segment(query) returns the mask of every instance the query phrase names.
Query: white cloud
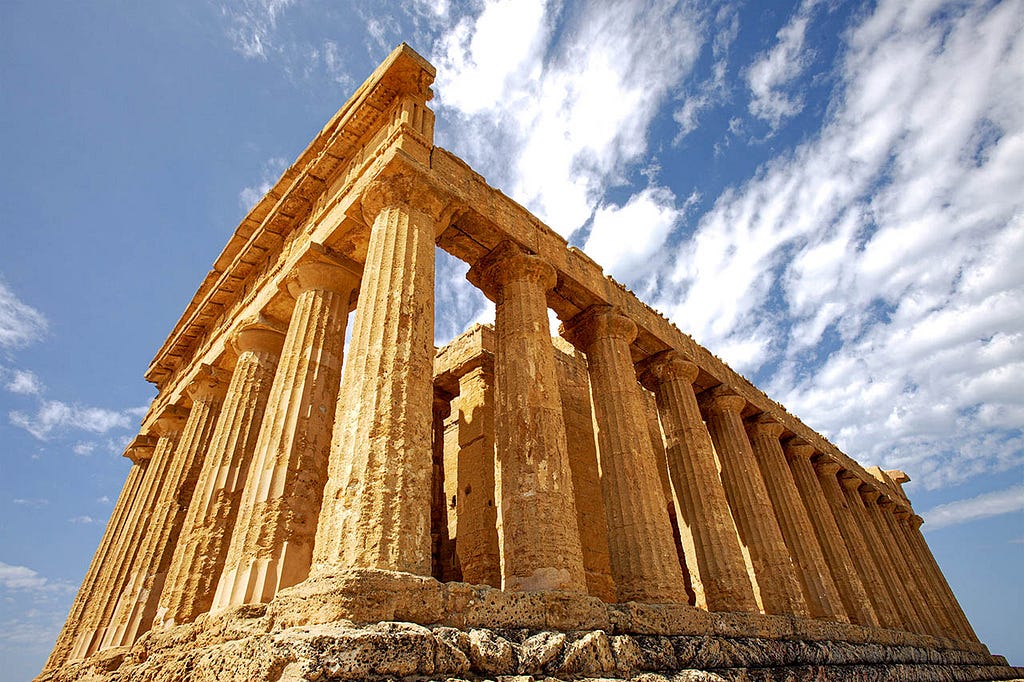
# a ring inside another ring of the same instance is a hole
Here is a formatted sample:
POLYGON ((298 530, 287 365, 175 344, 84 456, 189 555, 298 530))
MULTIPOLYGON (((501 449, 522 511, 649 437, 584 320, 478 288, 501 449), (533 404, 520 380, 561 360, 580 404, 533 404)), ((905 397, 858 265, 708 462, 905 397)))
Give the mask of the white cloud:
POLYGON ((73 524, 80 525, 85 525, 92 524, 98 521, 92 517, 88 515, 79 515, 74 517, 69 518, 68 521, 73 524))
POLYGON ((464 18, 435 45, 433 60, 438 66, 437 88, 442 137, 446 118, 453 118, 452 129, 461 131, 457 138, 460 154, 563 235, 569 236, 585 223, 602 200, 607 185, 621 183, 627 166, 645 156, 650 123, 673 89, 689 74, 701 44, 699 10, 676 2, 619 2, 583 5, 563 18, 556 3, 497 0, 485 3, 479 15, 464 18))
POLYGON ((1006 489, 982 494, 973 497, 939 505, 922 514, 926 524, 923 528, 930 530, 956 525, 990 517, 1024 510, 1024 485, 1017 485, 1006 489))
POLYGON ((285 158, 274 157, 267 160, 261 170, 259 182, 254 185, 243 188, 239 194, 239 204, 242 209, 247 212, 268 193, 290 164, 285 158))
POLYGON ((31 370, 13 370, 9 379, 5 385, 7 390, 13 393, 25 395, 39 395, 43 390, 43 385, 36 375, 31 370))
POLYGON ((23 566, 13 565, 0 561, 0 589, 12 592, 69 592, 74 588, 63 581, 53 581, 41 575, 33 569, 23 566))
POLYGON ((48 325, 46 318, 36 309, 22 302, 6 284, 1 278, 0 280, 0 348, 13 349, 21 348, 38 341, 45 335, 48 325))
POLYGON ((800 77, 809 64, 812 56, 804 46, 807 29, 812 19, 818 0, 804 0, 788 23, 779 30, 776 36, 777 42, 768 50, 760 55, 747 71, 746 78, 751 94, 749 109, 751 114, 766 121, 774 132, 783 121, 799 113, 804 105, 801 93, 793 91, 792 83, 800 77))
POLYGON ((77 442, 72 448, 73 453, 80 456, 86 456, 91 454, 96 449, 96 444, 91 442, 77 442))
POLYGON ((713 107, 728 100, 729 89, 726 78, 730 49, 739 32, 739 14, 737 6, 724 4, 717 12, 713 24, 712 57, 714 61, 711 70, 711 75, 683 95, 681 105, 673 113, 673 118, 679 125, 679 129, 672 143, 677 144, 688 135, 698 129, 704 114, 713 107))
POLYGON ((1024 339, 1024 201, 1024 16, 1020 1, 991 6, 890 0, 851 31, 830 116, 818 136, 764 165, 751 181, 723 193, 676 253, 678 262, 656 304, 692 335, 746 373, 761 371, 760 384, 808 423, 828 435, 857 459, 911 470, 916 480, 932 488, 1024 464, 1024 404, 1021 344, 1024 339))
POLYGON ((49 500, 44 498, 15 498, 10 501, 16 505, 29 507, 30 508, 40 508, 49 504, 49 500))
POLYGON ((230 21, 227 34, 233 45, 234 49, 247 58, 265 60, 269 52, 275 49, 272 40, 280 16, 285 9, 294 4, 295 0, 233 0, 221 6, 222 14, 230 21))
POLYGON ((126 429, 135 426, 140 416, 145 413, 145 408, 132 408, 120 410, 75 405, 53 400, 43 400, 34 416, 18 410, 9 413, 10 423, 24 429, 40 440, 47 440, 51 435, 71 430, 78 430, 102 434, 115 429, 126 429))
POLYGON ((112 500, 109 496, 104 495, 98 498, 97 499, 97 503, 104 505, 108 505, 111 504, 112 500))

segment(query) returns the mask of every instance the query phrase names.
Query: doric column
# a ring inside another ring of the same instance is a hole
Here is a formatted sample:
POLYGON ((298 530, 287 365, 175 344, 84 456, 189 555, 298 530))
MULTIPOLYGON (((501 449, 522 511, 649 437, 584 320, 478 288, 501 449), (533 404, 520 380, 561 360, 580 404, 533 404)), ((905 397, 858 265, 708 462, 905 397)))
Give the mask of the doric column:
POLYGON ((376 181, 362 196, 363 215, 372 226, 337 415, 330 457, 329 474, 317 534, 314 572, 327 572, 350 567, 394 570, 429 576, 431 569, 430 511, 431 507, 435 231, 444 203, 420 178, 399 177, 376 181))
POLYGON ((125 589, 122 604, 112 620, 102 648, 129 645, 151 627, 173 554, 227 387, 224 372, 205 365, 186 389, 192 403, 178 443, 168 463, 168 473, 159 492, 144 541, 136 559, 132 577, 125 589))
POLYGON ((124 588, 131 575, 151 520, 156 502, 169 470, 169 461, 179 439, 188 411, 180 407, 172 405, 167 407, 151 426, 156 441, 151 450, 143 452, 148 461, 139 490, 125 523, 124 530, 117 544, 122 554, 119 560, 111 563, 109 572, 105 573, 102 580, 104 587, 103 598, 97 602, 95 610, 90 609, 85 616, 88 627, 82 629, 71 658, 83 658, 97 652, 103 644, 111 621, 123 597, 124 588))
POLYGON ((943 633, 933 616, 925 594, 919 588, 912 569, 907 563, 902 541, 897 539, 892 526, 889 522, 891 515, 889 509, 892 505, 892 501, 870 486, 864 485, 860 491, 865 503, 869 518, 875 526, 884 550, 887 554, 898 582, 916 616, 914 626, 918 632, 939 636, 943 633))
POLYGON ((946 613, 958 624, 957 632, 963 641, 978 642, 977 636, 963 611, 937 563, 920 530, 923 520, 919 515, 912 515, 909 519, 909 523, 907 535, 924 566, 929 570, 933 587, 942 595, 946 613))
POLYGON ((637 334, 637 326, 628 318, 607 306, 589 308, 563 325, 563 334, 586 353, 598 440, 599 459, 608 526, 608 540, 611 566, 619 601, 668 602, 687 603, 686 587, 666 511, 641 393, 631 356, 630 344, 637 334))
POLYGON ((211 607, 237 518, 242 494, 258 437, 284 338, 284 333, 262 326, 248 326, 234 334, 230 342, 237 356, 222 408, 203 463, 156 615, 156 621, 168 626, 192 621, 211 607))
POLYGON ((848 548, 849 553, 857 569, 858 574, 870 600, 880 626, 888 628, 901 628, 901 621, 881 576, 869 553, 868 547, 859 525, 847 503, 843 490, 838 481, 837 474, 841 468, 837 463, 823 456, 814 462, 814 468, 822 490, 848 548))
POLYGON ((844 622, 848 619, 819 545, 812 525, 786 461, 780 440, 784 427, 765 413, 747 425, 748 435, 787 548, 794 563, 804 599, 812 617, 844 622))
POLYGON ((784 451, 797 489, 804 505, 829 571, 838 590, 844 611, 852 622, 866 626, 878 626, 879 622, 856 567, 819 483, 810 460, 815 451, 814 447, 797 439, 789 439, 784 451))
POLYGON ((323 492, 341 376, 347 320, 352 293, 360 279, 350 268, 327 262, 312 262, 299 265, 289 276, 288 287, 295 302, 249 470, 223 570, 211 609, 219 609, 236 604, 269 601, 279 590, 303 581, 308 575, 323 492))
POLYGON ((536 257, 505 241, 474 265, 467 278, 496 303, 494 371, 496 478, 500 480, 502 584, 505 590, 563 590, 587 592, 567 446, 545 295, 557 283, 553 267, 536 257))
POLYGON ((445 563, 450 563, 455 558, 444 554, 450 547, 448 532, 448 520, 445 490, 444 445, 445 419, 451 415, 453 397, 435 386, 432 416, 432 468, 431 529, 431 574, 440 581, 445 581, 445 563))
POLYGON ((865 541, 868 552, 868 558, 874 563, 884 588, 896 611, 899 629, 913 632, 916 627, 916 614, 909 603, 883 546, 875 526, 868 515, 860 490, 863 480, 850 472, 842 469, 837 477, 845 495, 847 504, 865 541))
POLYGON ((124 455, 131 458, 133 463, 111 515, 100 543, 70 610, 64 626, 44 667, 44 672, 58 667, 67 661, 75 641, 83 626, 83 617, 89 605, 101 599, 108 589, 101 581, 109 566, 111 561, 119 561, 124 550, 118 544, 131 508, 137 497, 152 450, 152 444, 148 442, 145 454, 130 446, 124 455))
POLYGON ((918 594, 927 608, 935 624, 936 630, 935 634, 942 637, 958 638, 958 626, 949 615, 944 607, 942 595, 931 584, 927 569, 919 558, 908 534, 910 529, 907 523, 911 514, 908 510, 890 503, 882 505, 882 515, 892 534, 895 550, 901 555, 916 587, 918 594))
POLYGON ((665 438, 669 473, 679 507, 680 531, 697 605, 712 611, 733 612, 757 612, 757 606, 739 543, 736 529, 717 468, 710 436, 700 414, 692 384, 699 372, 698 367, 672 351, 665 351, 644 362, 640 372, 641 381, 654 393, 665 438))
POLYGON ((745 405, 745 399, 727 390, 711 389, 704 399, 708 428, 721 464, 721 475, 725 490, 741 541, 747 547, 763 609, 766 614, 809 615, 796 576, 796 569, 787 549, 762 476, 743 425, 741 413, 745 405))
POLYGON ((495 503, 495 470, 493 360, 488 356, 480 355, 478 363, 460 369, 457 430, 458 438, 456 501, 457 522, 456 551, 464 582, 501 588, 501 578, 498 524, 498 509, 495 503))

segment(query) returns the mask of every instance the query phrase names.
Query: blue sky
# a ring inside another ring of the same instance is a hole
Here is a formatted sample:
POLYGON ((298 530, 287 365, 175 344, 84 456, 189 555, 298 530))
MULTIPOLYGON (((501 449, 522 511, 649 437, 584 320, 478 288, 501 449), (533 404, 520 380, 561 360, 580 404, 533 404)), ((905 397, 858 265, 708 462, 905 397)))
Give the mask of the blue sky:
MULTIPOLYGON (((977 631, 992 649, 1024 665, 1024 641, 1019 624, 1024 545, 1024 3, 938 0, 754 2, 409 1, 385 5, 302 0, 53 3, 13 1, 0 6, 0 461, 0 679, 25 679, 39 670, 91 557, 129 466, 119 455, 154 392, 141 375, 242 215, 393 46, 404 39, 436 65, 436 144, 454 151, 703 343, 863 464, 905 469, 929 541, 977 631)), ((464 280, 466 267, 441 254, 438 272, 438 343, 494 313, 464 280)))

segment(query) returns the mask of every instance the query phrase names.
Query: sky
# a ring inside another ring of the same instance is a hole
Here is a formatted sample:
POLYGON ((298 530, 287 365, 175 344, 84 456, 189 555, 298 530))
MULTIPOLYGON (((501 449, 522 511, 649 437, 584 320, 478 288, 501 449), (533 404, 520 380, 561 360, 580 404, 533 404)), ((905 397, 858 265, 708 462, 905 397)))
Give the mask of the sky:
MULTIPOLYGON (((39 671, 67 612, 130 466, 120 455, 156 390, 141 375, 243 215, 395 45, 405 40, 437 67, 435 143, 454 152, 702 343, 862 464, 903 469, 927 539, 982 641, 1024 666, 1024 636, 1018 622, 1024 591, 1024 198, 1024 2, 917 0, 683 1, 408 0, 383 4, 321 0, 182 0, 171 4, 107 0, 85 3, 6 0, 0 7, 0 460, 0 679, 25 680, 39 671)), ((436 338, 440 345, 494 310, 465 280, 466 265, 438 252, 436 338)))

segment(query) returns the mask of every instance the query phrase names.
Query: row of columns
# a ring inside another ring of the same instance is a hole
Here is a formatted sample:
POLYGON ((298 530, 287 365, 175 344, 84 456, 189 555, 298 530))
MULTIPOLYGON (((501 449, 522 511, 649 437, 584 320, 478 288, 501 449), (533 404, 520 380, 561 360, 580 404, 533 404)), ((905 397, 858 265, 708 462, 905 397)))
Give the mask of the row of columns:
MULTIPOLYGON (((423 184, 402 176, 373 184, 362 201, 370 235, 364 273, 326 259, 300 263, 287 280, 295 304, 286 331, 260 320, 240 328, 231 340, 236 358, 230 376, 209 367, 188 388, 190 407, 168 407, 133 467, 84 588, 52 664, 130 643, 153 624, 187 623, 201 613, 247 602, 266 602, 286 586, 348 568, 374 568, 430 575, 439 531, 430 511, 439 489, 435 482, 433 367, 434 242, 444 203, 423 184), (349 310, 358 289, 351 345, 343 364, 349 310)), ((595 306, 564 322, 561 333, 587 356, 611 574, 617 601, 686 602, 688 583, 701 606, 713 610, 800 615, 974 638, 912 521, 891 513, 853 478, 836 476, 835 465, 796 442, 780 443, 783 428, 766 417, 744 423, 745 399, 720 388, 695 395, 696 366, 670 351, 635 364, 630 350, 638 327, 609 306, 595 306), (666 444, 664 461, 650 441, 640 379, 654 393, 666 444), (686 562, 678 558, 658 471, 667 465, 686 562)), ((509 590, 589 591, 545 299, 558 280, 553 267, 506 241, 472 266, 468 278, 495 302, 493 477, 498 512, 479 511, 482 519, 500 518, 500 586, 509 590)), ((463 571, 497 582, 483 567, 463 566, 463 571)), ((465 390, 488 390, 472 384, 481 377, 469 372, 465 390)), ((494 548, 480 547, 474 554, 489 561, 494 548)), ((487 459, 489 444, 481 440, 478 458, 487 459)))

